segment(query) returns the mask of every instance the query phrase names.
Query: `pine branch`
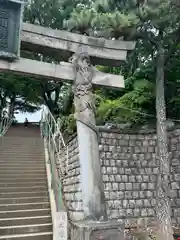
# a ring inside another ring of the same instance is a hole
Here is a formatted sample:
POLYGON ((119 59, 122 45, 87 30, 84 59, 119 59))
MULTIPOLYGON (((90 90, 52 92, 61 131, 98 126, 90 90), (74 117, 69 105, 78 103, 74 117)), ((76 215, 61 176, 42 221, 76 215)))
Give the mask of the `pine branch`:
POLYGON ((135 38, 138 40, 139 39, 148 40, 153 46, 157 46, 157 42, 154 38, 153 40, 153 37, 150 35, 151 34, 146 31, 142 32, 140 32, 135 34, 135 38))
POLYGON ((168 53, 165 57, 165 61, 164 59, 165 65, 166 65, 170 59, 172 55, 173 55, 176 50, 178 43, 179 45, 180 39, 180 26, 174 33, 173 35, 176 36, 175 40, 174 40, 172 45, 171 43, 170 50, 168 52, 168 53))

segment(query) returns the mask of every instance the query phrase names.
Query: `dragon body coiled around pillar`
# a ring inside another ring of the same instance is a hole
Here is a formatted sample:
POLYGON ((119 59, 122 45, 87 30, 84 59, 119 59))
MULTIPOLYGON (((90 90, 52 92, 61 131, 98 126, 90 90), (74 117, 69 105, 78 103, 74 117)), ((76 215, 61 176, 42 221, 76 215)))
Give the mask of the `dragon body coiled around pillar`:
POLYGON ((76 53, 71 57, 70 61, 73 65, 73 68, 75 76, 75 80, 73 88, 74 97, 75 113, 74 115, 76 120, 80 121, 81 122, 89 127, 98 134, 98 133, 95 122, 95 103, 94 98, 92 92, 92 81, 94 73, 94 70, 92 65, 91 64, 90 59, 87 53, 81 48, 79 52, 76 53))

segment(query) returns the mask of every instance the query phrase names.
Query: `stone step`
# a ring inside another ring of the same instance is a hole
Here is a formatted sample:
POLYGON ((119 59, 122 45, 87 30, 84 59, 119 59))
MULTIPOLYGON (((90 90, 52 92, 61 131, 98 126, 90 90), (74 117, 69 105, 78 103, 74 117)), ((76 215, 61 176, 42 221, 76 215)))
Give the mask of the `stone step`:
POLYGON ((8 178, 4 177, 2 178, 0 174, 0 183, 12 183, 14 182, 18 184, 18 183, 22 182, 26 183, 27 182, 33 182, 35 179, 37 182, 37 183, 42 181, 46 182, 47 181, 47 177, 45 176, 38 177, 34 178, 30 176, 27 176, 25 179, 24 176, 17 176, 12 178, 11 176, 7 177, 8 178))
POLYGON ((15 144, 9 141, 8 143, 8 141, 4 142, 4 144, 2 143, 1 147, 0 147, 3 151, 8 153, 12 153, 17 150, 29 151, 34 148, 34 151, 30 153, 32 153, 33 154, 37 152, 43 154, 42 150, 41 152, 42 146, 38 143, 31 143, 31 141, 27 140, 29 141, 24 140, 24 141, 19 143, 19 145, 15 145, 15 144), (11 148, 8 147, 11 146, 11 148))
POLYGON ((11 183, 15 182, 19 183, 20 181, 25 182, 29 182, 27 181, 32 182, 34 180, 36 180, 38 185, 39 180, 40 181, 47 181, 47 178, 45 174, 43 175, 45 176, 41 175, 40 175, 38 179, 38 176, 34 175, 31 175, 27 176, 24 174, 25 175, 20 174, 18 175, 20 176, 16 175, 12 178, 12 176, 11 175, 3 176, 0 175, 0 182, 3 183, 11 183))
POLYGON ((13 172, 13 171, 10 173, 0 173, 0 180, 2 179, 6 179, 10 177, 12 178, 16 178, 20 176, 21 178, 22 179, 27 178, 36 179, 37 176, 37 178, 39 177, 46 178, 46 174, 44 170, 44 172, 31 172, 33 173, 29 172, 26 173, 22 172, 23 173, 19 172, 13 172))
POLYGON ((40 157, 37 153, 35 156, 30 156, 27 154, 24 156, 20 156, 20 155, 16 157, 13 158, 13 156, 6 155, 6 156, 1 155, 0 158, 0 162, 4 162, 3 161, 7 163, 7 162, 10 163, 20 163, 18 162, 22 163, 22 164, 27 162, 28 163, 34 164, 37 163, 42 163, 44 160, 44 156, 40 157))
POLYGON ((0 171, 0 175, 1 177, 5 175, 5 174, 8 175, 8 174, 15 175, 19 174, 24 175, 22 174, 28 175, 26 174, 31 175, 29 174, 35 175, 33 174, 39 175, 43 175, 47 172, 46 171, 45 169, 41 170, 41 169, 39 170, 35 169, 37 170, 33 169, 29 169, 25 168, 27 169, 5 169, 4 172, 1 168, 0 171))
POLYGON ((14 198, 16 197, 12 198, 11 197, 9 198, 0 198, 0 204, 13 204, 28 203, 46 202, 49 202, 49 197, 48 195, 44 197, 41 196, 37 197, 39 196, 29 197, 18 197, 14 198))
POLYGON ((17 170, 15 169, 29 169, 36 170, 34 169, 40 170, 44 170, 45 168, 45 162, 38 163, 34 163, 33 161, 33 163, 29 161, 30 162, 8 162, 4 163, 0 162, 0 166, 1 164, 2 168, 6 168, 8 170, 13 169, 17 170))
POLYGON ((14 155, 12 154, 18 152, 21 156, 21 152, 23 156, 24 155, 28 153, 28 154, 35 155, 38 153, 41 157, 42 155, 43 157, 44 153, 42 150, 41 152, 42 146, 35 146, 35 144, 31 144, 28 142, 21 144, 21 146, 13 147, 12 144, 7 143, 5 144, 11 146, 11 148, 5 148, 7 147, 2 145, 1 148, 2 153, 5 153, 9 155, 14 155), (26 147, 27 146, 29 147, 26 147))
POLYGON ((49 208, 47 209, 36 209, 22 210, 6 211, 0 211, 0 218, 13 218, 26 217, 39 216, 50 215, 51 213, 50 209, 49 208))
POLYGON ((0 204, 0 211, 6 211, 21 210, 37 209, 45 209, 50 208, 50 203, 48 202, 38 202, 34 203, 22 203, 18 204, 20 203, 16 204, 0 204))
POLYGON ((48 232, 52 231, 52 223, 46 223, 44 224, 32 225, 28 225, 10 226, 0 227, 0 231, 1 235, 5 235, 3 236, 14 234, 16 235, 17 234, 39 233, 44 232, 48 232))
POLYGON ((4 164, 0 170, 2 175, 4 171, 7 172, 15 172, 15 173, 19 171, 30 172, 28 171, 37 172, 45 172, 45 162, 44 165, 38 166, 40 165, 36 166, 36 163, 25 164, 22 162, 19 166, 14 163, 13 164, 9 162, 5 164, 4 164))
POLYGON ((21 182, 23 181, 19 182, 3 182, 5 183, 0 182, 0 188, 13 187, 19 187, 17 188, 22 187, 27 187, 25 188, 29 187, 38 186, 36 185, 40 186, 45 187, 45 185, 47 190, 47 181, 35 181, 35 180, 31 182, 21 182))
MULTIPOLYGON (((13 147, 18 148, 20 148, 25 147, 27 150, 28 146, 28 145, 25 144, 28 143, 29 143, 29 146, 36 146, 38 147, 34 150, 39 151, 40 149, 38 148, 43 146, 43 142, 40 140, 32 138, 31 139, 29 138, 24 137, 24 138, 22 137, 20 138, 8 138, 10 139, 4 138, 3 142, 2 140, 2 145, 5 145, 7 150, 8 148, 7 142, 9 145, 10 143, 13 149, 13 147), (16 141, 17 140, 19 141, 16 141)), ((11 151, 10 147, 9 150, 11 151)))
POLYGON ((38 181, 37 182, 37 185, 39 181, 47 181, 47 177, 45 173, 44 172, 44 177, 43 174, 38 176, 39 175, 26 174, 28 175, 24 174, 19 174, 18 176, 18 174, 13 176, 9 174, 1 176, 1 173, 0 176, 0 182, 3 183, 12 183, 16 181, 17 179, 17 183, 21 181, 24 182, 29 182, 27 181, 32 182, 34 180, 38 181))
MULTIPOLYGON (((22 144, 22 147, 14 147, 16 148, 11 147, 11 149, 6 148, 5 146, 1 145, 0 148, 2 152, 2 154, 4 154, 5 156, 5 154, 13 156, 14 153, 18 153, 20 155, 25 155, 29 154, 33 156, 37 154, 41 156, 44 156, 44 153, 41 151, 36 150, 37 146, 31 145, 27 142, 27 143, 22 144), (25 148, 25 144, 28 145, 28 148, 25 148)), ((39 146, 40 149, 43 149, 41 148, 43 147, 39 146)), ((11 145, 11 144, 6 143, 6 144, 11 145)))
POLYGON ((32 152, 32 155, 35 151, 36 152, 43 154, 43 152, 41 150, 43 146, 40 144, 36 142, 30 142, 32 141, 28 139, 26 142, 26 139, 22 139, 24 140, 19 141, 19 145, 15 145, 15 143, 11 141, 6 141, 1 144, 2 147, 1 148, 3 151, 12 153, 13 151, 17 149, 18 150, 26 150, 28 151, 34 147, 34 152, 32 152), (8 147, 11 146, 11 148, 8 147))
POLYGON ((2 141, 2 143, 7 143, 7 142, 12 144, 14 146, 22 146, 18 143, 30 142, 28 143, 31 144, 31 145, 37 143, 35 144, 40 145, 41 145, 42 147, 43 143, 42 139, 39 138, 39 136, 33 136, 30 138, 29 136, 28 138, 26 137, 20 136, 22 137, 16 136, 15 138, 10 136, 8 137, 9 136, 5 136, 2 141))
POLYGON ((37 157, 33 159, 34 158, 29 158, 23 157, 22 159, 20 158, 12 160, 13 159, 8 159, 7 157, 5 158, 0 158, 0 164, 4 164, 5 166, 9 165, 8 166, 16 165, 27 166, 31 165, 29 166, 37 166, 35 165, 40 166, 38 165, 43 166, 44 166, 45 160, 44 162, 44 158, 41 159, 37 157))
POLYGON ((45 171, 45 164, 40 165, 38 166, 35 164, 23 164, 22 166, 22 163, 18 165, 14 164, 8 164, 10 163, 2 164, 0 162, 1 170, 2 171, 18 171, 16 170, 24 171, 28 169, 29 170, 35 171, 36 170, 41 171, 45 171))
POLYGON ((2 142, 4 143, 6 142, 10 142, 14 144, 15 145, 19 145, 17 144, 22 142, 22 144, 24 139, 24 142, 30 142, 28 143, 32 144, 36 143, 40 145, 40 144, 44 144, 43 143, 42 139, 40 139, 39 135, 33 134, 32 136, 28 136, 28 137, 22 135, 22 136, 16 134, 16 136, 8 135, 10 136, 5 136, 2 142), (17 140, 19 141, 16 141, 17 140))
POLYGON ((0 192, 5 192, 3 193, 9 192, 7 193, 12 192, 28 192, 26 191, 30 192, 33 191, 31 192, 38 191, 48 191, 48 190, 47 186, 39 186, 37 181, 37 185, 26 187, 16 187, 18 186, 14 187, 0 187, 0 192))
POLYGON ((21 160, 19 159, 15 161, 16 160, 6 159, 5 160, 0 158, 0 163, 2 166, 3 167, 10 167, 8 168, 14 167, 18 168, 19 167, 24 168, 29 166, 30 167, 35 168, 36 166, 37 170, 40 166, 40 168, 44 168, 45 167, 45 163, 44 158, 39 160, 39 157, 37 162, 37 157, 35 161, 31 158, 27 159, 29 158, 24 158, 21 160))
POLYGON ((10 154, 11 153, 7 153, 1 152, 0 161, 5 161, 3 160, 10 161, 19 161, 17 160, 24 161, 22 160, 26 161, 26 159, 34 161, 37 159, 39 159, 41 162, 44 158, 44 155, 41 155, 37 153, 32 154, 27 152, 27 150, 23 155, 23 152, 19 150, 20 151, 14 151, 14 153, 10 154))
POLYGON ((38 216, 30 217, 14 218, 0 219, 0 225, 1 227, 8 226, 25 225, 41 224, 48 223, 52 223, 52 217, 48 215, 46 216, 38 216))
POLYGON ((53 239, 52 232, 44 232, 44 233, 24 234, 8 235, 4 236, 0 236, 0 239, 3 240, 14 240, 12 239, 19 240, 51 240, 53 239))
POLYGON ((33 136, 30 140, 30 138, 22 137, 18 138, 17 136, 17 138, 13 138, 9 137, 10 138, 5 137, 2 142, 3 143, 1 144, 6 146, 6 149, 8 149, 7 142, 9 145, 10 143, 12 147, 21 147, 23 146, 27 148, 27 145, 24 143, 29 143, 30 146, 37 145, 37 146, 36 150, 38 151, 39 150, 38 147, 42 147, 43 146, 43 142, 37 138, 33 138, 33 136), (16 141, 17 140, 19 141, 16 141))
POLYGON ((0 221, 0 240, 14 240, 12 239, 21 240, 53 240, 52 231, 52 221, 49 198, 48 190, 47 177, 45 163, 43 140, 40 139, 39 131, 33 132, 33 129, 15 128, 11 127, 7 134, 8 136, 3 138, 0 145, 0 221))
POLYGON ((43 152, 39 150, 43 149, 42 148, 42 146, 38 144, 34 143, 33 145, 30 140, 26 141, 24 140, 23 142, 19 143, 19 145, 18 146, 14 145, 14 143, 6 141, 6 142, 3 143, 5 144, 1 144, 0 148, 1 148, 3 152, 12 153, 16 151, 17 150, 21 150, 25 152, 25 151, 30 152, 33 154, 36 153, 36 152, 41 154, 42 156, 43 152), (34 150, 32 153, 31 150, 34 150), (11 148, 8 147, 11 146, 11 148))
POLYGON ((23 153, 27 152, 33 155, 33 154, 38 153, 41 155, 45 154, 41 151, 42 147, 41 145, 35 143, 33 144, 29 142, 31 141, 25 141, 21 143, 17 146, 9 142, 7 142, 3 145, 3 143, 0 148, 2 149, 2 152, 4 152, 8 154, 14 154, 12 153, 18 151, 20 154, 22 150, 23 153), (7 145, 8 145, 9 145, 8 148, 7 145), (10 149, 9 146, 10 146, 11 146, 10 149))
POLYGON ((0 192, 0 199, 3 198, 9 198, 24 197, 34 197, 32 196, 36 197, 39 196, 44 197, 48 196, 48 191, 40 191, 42 192, 36 191, 30 192, 26 191, 28 192, 0 192))
MULTIPOLYGON (((37 143, 37 147, 41 147, 43 146, 43 142, 39 139, 37 138, 39 137, 33 137, 33 136, 30 138, 22 137, 18 138, 18 137, 16 138, 12 137, 8 138, 4 138, 2 142, 2 146, 3 145, 5 144, 7 149, 8 149, 7 143, 12 145, 12 147, 20 147, 25 146, 27 148, 26 142, 27 144, 28 142, 30 146, 34 145, 34 147, 37 143)), ((36 148, 37 152, 39 149, 40 148, 36 148)))
POLYGON ((28 146, 29 147, 34 147, 34 150, 38 152, 40 152, 40 148, 41 150, 43 146, 41 143, 42 142, 34 141, 31 139, 23 138, 25 139, 18 139, 19 143, 18 145, 14 142, 14 138, 13 141, 7 140, 6 138, 6 140, 2 142, 1 146, 2 146, 1 148, 7 151, 8 151, 8 148, 10 152, 11 152, 16 149, 24 149, 29 150, 28 146), (9 148, 10 145, 13 148, 9 148), (28 143, 29 145, 26 144, 28 143), (5 148, 2 148, 3 147, 5 148))
POLYGON ((19 143, 19 145, 17 146, 10 142, 6 142, 3 144, 2 144, 0 148, 1 148, 3 152, 10 153, 12 153, 16 151, 17 150, 21 150, 25 152, 26 151, 32 154, 37 153, 41 153, 39 154, 43 155, 43 151, 41 151, 42 147, 41 145, 35 143, 31 143, 31 141, 26 141, 24 140, 23 142, 19 143), (35 150, 33 151, 31 153, 31 150, 35 150), (11 148, 8 147, 11 146, 11 148), (10 146, 7 146, 8 145, 10 146))
MULTIPOLYGON (((30 145, 33 145, 38 144, 36 145, 41 146, 43 145, 43 141, 37 137, 32 136, 31 138, 27 137, 29 138, 25 137, 4 137, 2 141, 3 145, 5 143, 10 143, 14 146, 20 147, 23 146, 19 144, 22 143, 22 144, 28 142, 29 142, 30 145), (19 141, 16 141, 17 140, 19 141)), ((27 147, 26 144, 25 146, 27 147)), ((38 148, 37 150, 39 150, 38 148)), ((7 145, 6 146, 7 148, 7 145)))
MULTIPOLYGON (((34 153, 33 155, 30 150, 30 152, 24 151, 24 152, 21 150, 16 150, 12 153, 8 152, 7 153, 2 151, 1 149, 1 154, 0 159, 3 159, 4 157, 10 160, 10 159, 10 158, 14 158, 12 159, 11 160, 16 159, 22 159, 24 158, 25 160, 26 156, 29 160, 32 156, 32 159, 35 159, 37 157, 41 159, 45 158, 44 157, 44 154, 34 153), (15 155, 16 154, 18 155, 15 155)), ((33 152, 33 149, 32 150, 33 152)))
POLYGON ((34 174, 36 173, 38 174, 42 174, 46 172, 46 169, 45 168, 41 169, 23 168, 25 169, 19 168, 3 168, 5 169, 0 168, 0 174, 10 174, 8 173, 13 174, 20 174, 18 173, 24 174, 22 173, 27 174, 32 174, 30 173, 34 174))
POLYGON ((6 159, 4 160, 0 159, 0 163, 2 166, 3 168, 3 166, 8 167, 29 167, 27 166, 31 167, 35 167, 39 168, 39 167, 41 168, 45 166, 45 164, 44 160, 37 162, 35 163, 37 164, 35 164, 29 160, 30 161, 24 161, 26 160, 20 161, 16 161, 16 163, 13 159, 13 161, 7 161, 6 159))
POLYGON ((33 152, 32 154, 33 148, 32 146, 32 150, 30 147, 28 151, 27 150, 23 150, 19 149, 20 150, 15 150, 12 152, 7 151, 6 153, 1 147, 1 159, 3 159, 3 157, 15 157, 15 159, 18 159, 18 157, 26 157, 30 158, 30 156, 35 157, 39 156, 41 158, 45 157, 43 156, 45 155, 41 153, 41 154, 37 152, 33 152), (16 154, 18 155, 15 155, 16 154))
POLYGON ((0 159, 0 161, 4 161, 5 160, 7 162, 28 162, 35 163, 42 162, 44 160, 44 156, 38 156, 38 154, 34 155, 33 156, 26 153, 26 155, 22 156, 24 155, 20 155, 16 156, 13 158, 13 154, 12 156, 8 155, 5 155, 5 156, 1 154, 0 159))
MULTIPOLYGON (((17 147, 22 147, 24 145, 27 149, 27 145, 23 144, 28 142, 30 146, 34 145, 34 147, 37 143, 37 147, 42 146, 41 147, 43 146, 43 141, 39 139, 37 138, 39 137, 33 137, 31 138, 27 137, 29 138, 23 137, 18 137, 14 138, 10 137, 9 138, 5 137, 4 138, 2 142, 2 144, 11 143, 12 147, 16 146, 17 147)), ((36 150, 40 150, 37 148, 36 148, 36 150)), ((6 147, 7 148, 8 148, 7 144, 6 147)))
MULTIPOLYGON (((18 145, 13 141, 17 139, 9 140, 6 139, 5 141, 2 141, 1 148, 5 150, 6 151, 10 150, 9 151, 11 152, 16 149, 24 149, 29 150, 29 146, 30 148, 34 147, 35 152, 40 152, 41 148, 42 150, 43 144, 42 146, 41 142, 37 141, 33 141, 33 139, 26 138, 22 139, 18 139, 18 145), (11 148, 8 147, 11 146, 11 148), (28 146, 27 144, 28 142, 28 146)), ((42 155, 42 152, 41 153, 42 155)))

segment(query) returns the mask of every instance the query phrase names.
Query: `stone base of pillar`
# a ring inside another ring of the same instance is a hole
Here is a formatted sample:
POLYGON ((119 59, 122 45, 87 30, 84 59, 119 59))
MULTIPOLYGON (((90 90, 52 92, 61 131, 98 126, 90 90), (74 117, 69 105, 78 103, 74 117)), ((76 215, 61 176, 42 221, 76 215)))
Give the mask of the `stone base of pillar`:
POLYGON ((113 221, 101 222, 86 220, 88 221, 80 221, 73 223, 71 230, 71 240, 123 240, 125 239, 124 234, 124 226, 118 222, 117 221, 113 221))

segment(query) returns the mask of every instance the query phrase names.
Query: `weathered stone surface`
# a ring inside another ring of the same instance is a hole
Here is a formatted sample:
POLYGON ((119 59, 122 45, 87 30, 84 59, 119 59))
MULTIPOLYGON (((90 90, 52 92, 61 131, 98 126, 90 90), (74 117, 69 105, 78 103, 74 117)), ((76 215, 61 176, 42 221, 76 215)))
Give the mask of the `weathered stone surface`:
POLYGON ((70 214, 69 214, 72 220, 74 220, 74 221, 83 219, 84 213, 83 215, 82 200, 82 193, 80 175, 80 166, 78 152, 78 147, 77 140, 75 137, 68 145, 68 163, 67 165, 67 160, 65 152, 61 153, 61 156, 63 156, 61 160, 62 164, 67 168, 66 174, 63 178, 64 193, 65 195, 66 204, 68 208, 70 214))
POLYGON ((117 65, 121 61, 126 60, 127 50, 133 50, 135 46, 134 42, 108 40, 100 38, 90 37, 83 35, 72 33, 66 31, 58 30, 51 29, 36 25, 25 23, 24 22, 22 26, 21 37, 21 50, 28 50, 32 52, 41 52, 50 56, 55 56, 59 60, 67 61, 72 54, 76 52, 77 47, 80 45, 85 45, 87 48, 87 50, 93 64, 107 65, 108 64, 117 65))
MULTIPOLYGON (((123 134, 111 132, 100 132, 100 141, 101 143, 100 154, 105 192, 106 202, 107 200, 108 218, 111 219, 128 219, 122 221, 131 222, 131 219, 136 219, 143 217, 151 218, 155 216, 156 196, 156 185, 159 161, 156 157, 156 136, 152 134, 123 134), (138 142, 138 146, 147 146, 147 151, 142 151, 139 153, 135 153, 137 145, 136 141, 138 142), (128 146, 118 144, 120 140, 126 141, 122 143, 128 146), (154 148, 153 153, 150 147, 154 148)), ((171 180, 171 190, 170 195, 172 199, 172 220, 176 223, 180 223, 180 168, 178 168, 180 156, 180 132, 176 130, 169 133, 169 149, 171 153, 171 163, 172 167, 171 180), (173 141, 170 140, 173 136, 173 141)))
POLYGON ((1 16, 0 17, 0 58, 12 61, 16 60, 20 55, 20 31, 21 27, 23 10, 24 10, 23 1, 10 0, 8 1, 0 1, 1 16))
POLYGON ((100 239, 105 240, 124 240, 124 226, 122 226, 119 222, 115 221, 100 222, 86 221, 78 221, 80 222, 73 223, 71 230, 71 240, 96 240, 100 239))
MULTIPOLYGON (((58 81, 70 81, 70 82, 74 81, 75 76, 74 76, 72 64, 68 63, 60 63, 59 65, 27 59, 23 58, 21 58, 15 62, 11 62, 11 63, 6 61, 0 60, 0 71, 4 72, 8 72, 10 71, 16 74, 30 75, 38 78, 47 79, 47 80, 52 79, 58 81)), ((112 88, 123 88, 124 86, 124 80, 123 76, 119 75, 106 74, 99 71, 94 68, 94 73, 93 77, 92 82, 94 85, 111 87, 112 88)))

